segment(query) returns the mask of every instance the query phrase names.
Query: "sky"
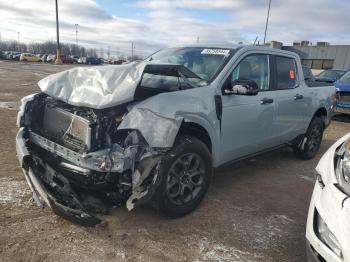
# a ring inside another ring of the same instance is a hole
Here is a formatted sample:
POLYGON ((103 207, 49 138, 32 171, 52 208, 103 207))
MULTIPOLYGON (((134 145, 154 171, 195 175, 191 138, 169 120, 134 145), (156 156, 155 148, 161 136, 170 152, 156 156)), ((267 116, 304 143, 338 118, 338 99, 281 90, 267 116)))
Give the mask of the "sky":
MULTIPOLYGON (((79 44, 98 49, 109 50, 112 56, 120 53, 129 54, 133 40, 136 54, 145 56, 163 47, 188 44, 197 42, 197 37, 200 43, 219 43, 236 44, 240 42, 251 45, 257 37, 259 43, 263 41, 267 10, 269 0, 137 0, 58 0, 61 42, 76 43, 75 24, 78 24, 78 38, 79 44)), ((308 40, 314 43, 318 41, 327 41, 333 44, 350 44, 350 0, 272 0, 269 24, 267 35, 267 41, 274 40, 289 44, 295 41, 308 40)), ((0 0, 0 26, 1 40, 17 40, 19 36, 21 42, 39 42, 56 39, 55 22, 55 9, 54 0, 0 0)))

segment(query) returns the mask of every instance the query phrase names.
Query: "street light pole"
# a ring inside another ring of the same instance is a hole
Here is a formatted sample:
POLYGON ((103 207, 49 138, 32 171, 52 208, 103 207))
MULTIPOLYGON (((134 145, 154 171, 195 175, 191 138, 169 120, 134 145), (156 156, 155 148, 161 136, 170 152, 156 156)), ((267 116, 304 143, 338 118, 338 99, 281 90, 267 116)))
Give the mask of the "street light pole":
POLYGON ((75 24, 76 30, 76 45, 78 45, 78 24, 75 24))
POLYGON ((134 42, 131 42, 131 61, 135 60, 134 59, 134 42))
POLYGON ((55 0, 56 14, 56 28, 57 40, 57 44, 56 57, 55 64, 58 65, 62 64, 62 61, 60 57, 60 51, 59 34, 59 29, 58 12, 58 5, 57 1, 59 0, 55 0))
POLYGON ((271 0, 269 0, 268 12, 266 22, 265 28, 264 39, 264 46, 265 44, 267 31, 269 19, 270 11, 271 4, 271 0))

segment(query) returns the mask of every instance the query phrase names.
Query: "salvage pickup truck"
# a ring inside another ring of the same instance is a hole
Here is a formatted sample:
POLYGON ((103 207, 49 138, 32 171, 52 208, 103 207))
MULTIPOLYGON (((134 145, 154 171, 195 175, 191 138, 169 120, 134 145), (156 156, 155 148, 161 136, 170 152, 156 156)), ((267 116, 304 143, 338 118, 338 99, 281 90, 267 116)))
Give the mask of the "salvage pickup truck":
POLYGON ((256 46, 216 46, 192 46, 169 48, 160 51, 140 62, 117 66, 75 68, 49 76, 38 83, 42 92, 23 98, 17 121, 19 129, 16 140, 18 158, 26 179, 33 192, 33 198, 39 206, 49 206, 58 214, 85 225, 94 225, 100 221, 97 214, 107 212, 111 207, 125 205, 130 210, 139 205, 147 203, 157 208, 166 216, 177 217, 187 214, 197 207, 208 189, 213 168, 283 146, 291 146, 298 157, 308 159, 314 157, 320 146, 324 130, 330 122, 336 99, 335 86, 320 86, 322 83, 305 83, 300 59, 297 54, 281 50, 256 46))

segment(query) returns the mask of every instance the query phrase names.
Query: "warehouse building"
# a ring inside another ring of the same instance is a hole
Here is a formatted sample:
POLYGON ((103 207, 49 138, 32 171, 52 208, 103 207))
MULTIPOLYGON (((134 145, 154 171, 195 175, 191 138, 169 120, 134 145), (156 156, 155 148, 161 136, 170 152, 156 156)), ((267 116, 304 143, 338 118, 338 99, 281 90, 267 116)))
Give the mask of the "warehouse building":
MULTIPOLYGON (((350 45, 331 45, 327 42, 317 42, 315 46, 306 41, 302 41, 300 42, 296 42, 291 46, 282 46, 282 49, 292 51, 298 53, 304 65, 313 69, 341 69, 350 70, 350 45)), ((282 43, 274 42, 277 46, 282 43)))

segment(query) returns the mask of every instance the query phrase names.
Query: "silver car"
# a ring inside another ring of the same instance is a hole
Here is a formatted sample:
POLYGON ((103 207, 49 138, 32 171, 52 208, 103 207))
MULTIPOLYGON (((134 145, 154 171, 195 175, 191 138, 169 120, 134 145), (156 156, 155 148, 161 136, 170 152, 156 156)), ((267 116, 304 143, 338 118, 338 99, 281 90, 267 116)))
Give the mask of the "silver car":
POLYGON ((167 216, 178 217, 187 214, 196 208, 206 193, 214 169, 224 164, 283 146, 291 146, 298 157, 308 159, 314 157, 320 146, 324 129, 329 124, 335 102, 335 87, 311 82, 305 83, 300 60, 297 54, 281 50, 256 46, 226 46, 214 45, 177 47, 164 49, 139 62, 116 66, 74 68, 45 78, 38 83, 42 92, 24 98, 18 117, 17 153, 24 174, 39 206, 48 205, 57 213, 86 225, 95 225, 99 220, 94 214, 107 211, 110 206, 125 205, 130 210, 143 203, 151 203, 167 216), (96 201, 87 201, 93 197, 96 201))

